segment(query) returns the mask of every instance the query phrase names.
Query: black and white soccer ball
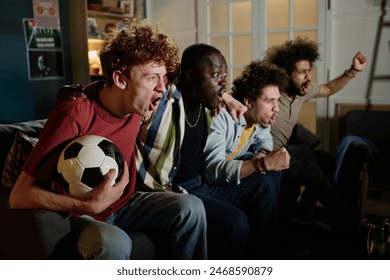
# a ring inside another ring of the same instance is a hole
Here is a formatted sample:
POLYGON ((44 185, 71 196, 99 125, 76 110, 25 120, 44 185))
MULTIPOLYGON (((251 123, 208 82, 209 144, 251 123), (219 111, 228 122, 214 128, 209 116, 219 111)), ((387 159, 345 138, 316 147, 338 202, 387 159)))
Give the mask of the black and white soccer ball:
POLYGON ((95 135, 85 135, 75 139, 66 146, 59 157, 57 164, 57 170, 61 175, 67 185, 71 196, 79 198, 87 198, 91 197, 91 191, 102 182, 106 173, 111 169, 115 169, 116 171, 115 179, 111 182, 114 186, 116 179, 119 178, 123 170, 123 166, 124 162, 121 153, 115 144, 111 141, 103 137, 95 135))

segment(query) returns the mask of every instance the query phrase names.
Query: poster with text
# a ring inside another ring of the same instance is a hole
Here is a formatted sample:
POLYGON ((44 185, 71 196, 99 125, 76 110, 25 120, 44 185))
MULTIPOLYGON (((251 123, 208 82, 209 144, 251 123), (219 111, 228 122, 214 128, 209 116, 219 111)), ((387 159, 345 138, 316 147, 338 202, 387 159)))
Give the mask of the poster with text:
POLYGON ((64 78, 64 74, 63 51, 62 46, 61 33, 59 28, 55 28, 39 27, 35 25, 35 19, 23 19, 26 45, 28 61, 29 75, 30 80, 43 79, 53 79, 64 78))

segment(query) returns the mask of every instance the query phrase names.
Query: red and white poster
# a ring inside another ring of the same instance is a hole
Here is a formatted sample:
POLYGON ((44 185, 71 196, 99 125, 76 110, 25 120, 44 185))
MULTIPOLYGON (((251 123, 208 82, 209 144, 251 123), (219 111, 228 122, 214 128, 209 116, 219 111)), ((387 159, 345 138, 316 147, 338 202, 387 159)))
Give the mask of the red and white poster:
POLYGON ((33 0, 33 5, 34 17, 36 25, 36 26, 40 27, 53 28, 59 28, 60 26, 58 0, 33 0))

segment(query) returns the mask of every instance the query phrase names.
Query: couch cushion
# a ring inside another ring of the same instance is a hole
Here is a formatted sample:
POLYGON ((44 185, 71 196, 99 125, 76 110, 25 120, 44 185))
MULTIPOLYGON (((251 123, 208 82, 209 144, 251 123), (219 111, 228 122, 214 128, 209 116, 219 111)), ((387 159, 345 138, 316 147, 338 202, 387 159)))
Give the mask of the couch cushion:
POLYGON ((5 161, 2 176, 2 180, 1 185, 10 188, 12 188, 22 170, 23 167, 28 157, 39 138, 30 137, 23 133, 19 131, 20 132, 16 132, 14 142, 9 151, 5 161))
POLYGON ((45 119, 40 120, 35 120, 17 123, 9 124, 0 124, 0 144, 1 142, 0 149, 0 174, 1 176, 4 166, 5 159, 10 149, 13 144, 16 132, 20 131, 29 136, 34 137, 38 137, 46 121, 45 119))

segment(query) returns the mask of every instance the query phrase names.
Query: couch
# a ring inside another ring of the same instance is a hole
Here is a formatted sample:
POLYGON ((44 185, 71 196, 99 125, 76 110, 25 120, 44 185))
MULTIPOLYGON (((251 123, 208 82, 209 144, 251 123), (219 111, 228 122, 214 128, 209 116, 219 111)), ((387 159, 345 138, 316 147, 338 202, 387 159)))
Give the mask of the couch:
MULTIPOLYGON (((363 157, 364 162, 361 166, 361 191, 360 198, 361 216, 373 215, 381 217, 388 217, 390 214, 390 144, 390 110, 368 110, 356 109, 347 112, 343 120, 343 125, 344 141, 350 141, 350 149, 361 157, 363 157)), ((353 158, 356 162, 358 155, 353 158)))
MULTIPOLYGON (((76 253, 75 246, 75 239, 72 235, 69 219, 66 213, 42 210, 17 210, 8 208, 8 200, 12 185, 25 161, 46 120, 34 120, 25 122, 12 124, 0 124, 0 172, 1 176, 0 197, 0 259, 78 259, 81 257, 76 253)), ((134 232, 130 234, 133 244, 133 248, 131 254, 131 259, 155 259, 159 257, 156 238, 150 233, 134 232)))

